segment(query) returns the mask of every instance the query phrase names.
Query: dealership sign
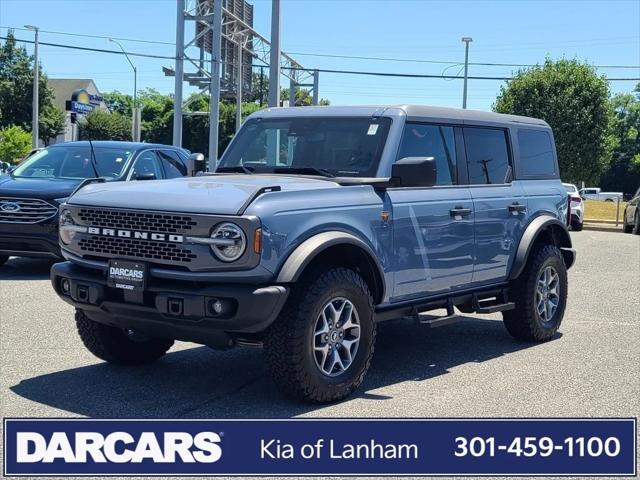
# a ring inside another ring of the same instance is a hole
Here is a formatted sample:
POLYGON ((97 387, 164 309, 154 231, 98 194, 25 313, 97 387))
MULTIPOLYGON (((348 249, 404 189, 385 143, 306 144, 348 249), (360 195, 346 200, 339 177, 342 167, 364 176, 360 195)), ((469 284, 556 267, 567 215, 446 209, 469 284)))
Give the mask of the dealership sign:
POLYGON ((636 419, 301 419, 279 420, 176 420, 4 419, 4 475, 55 475, 59 476, 102 475, 297 475, 305 476, 356 475, 636 475, 636 419))

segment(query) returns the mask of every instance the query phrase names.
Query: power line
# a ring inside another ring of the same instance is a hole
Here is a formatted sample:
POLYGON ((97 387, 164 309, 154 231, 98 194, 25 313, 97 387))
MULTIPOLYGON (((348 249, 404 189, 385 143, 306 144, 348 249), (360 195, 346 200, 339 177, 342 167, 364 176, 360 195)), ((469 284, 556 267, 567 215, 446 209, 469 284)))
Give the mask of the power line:
MULTIPOLYGON (((356 55, 330 54, 321 53, 297 52, 287 51, 289 55, 349 59, 365 60, 384 61, 407 63, 447 64, 456 65, 461 65, 464 63, 457 61, 431 60, 408 58, 398 58, 356 55)), ((538 64, 496 63, 496 62, 469 62, 469 65, 480 66, 513 67, 532 67, 540 65, 538 64)), ((625 69, 639 69, 640 65, 592 65, 593 67, 598 68, 625 69)))
MULTIPOLYGON (((362 60, 385 61, 403 63, 419 63, 432 64, 455 65, 463 65, 458 61, 431 60, 412 58, 402 58, 356 55, 304 52, 294 52, 288 51, 283 53, 291 55, 305 56, 323 58, 336 58, 362 60)), ((112 39, 116 40, 170 46, 174 46, 174 43, 165 41, 141 39, 122 37, 115 37, 67 32, 40 30, 41 33, 46 33, 58 35, 99 39, 112 39)), ((540 64, 501 63, 499 62, 469 62, 469 65, 478 66, 503 67, 534 67, 540 64)), ((590 65, 595 68, 608 69, 639 69, 640 65, 590 65)), ((26 31, 26 28, 18 27, 0 26, 1 28, 26 31)), ((144 54, 135 54, 141 56, 144 54)))
MULTIPOLYGON (((415 74, 348 70, 309 68, 304 71, 318 70, 318 72, 325 73, 361 75, 387 77, 418 78, 457 79, 461 79, 462 77, 455 75, 427 74, 415 74)), ((39 42, 39 44, 53 47, 113 54, 124 55, 125 51, 103 49, 45 42, 39 42)), ((132 52, 126 52, 128 55, 140 57, 160 59, 176 60, 176 57, 132 52)), ((484 80, 505 81, 510 80, 514 77, 496 76, 469 76, 468 78, 472 80, 484 80)), ((609 81, 640 81, 640 77, 624 77, 622 78, 608 78, 609 81)), ((27 40, 23 40, 15 38, 15 42, 20 42, 33 44, 35 41, 27 40)), ((286 70, 299 70, 294 67, 280 67, 286 70)), ((251 64, 252 67, 264 67, 264 65, 251 64)), ((7 40, 7 37, 0 36, 0 39, 7 40)))

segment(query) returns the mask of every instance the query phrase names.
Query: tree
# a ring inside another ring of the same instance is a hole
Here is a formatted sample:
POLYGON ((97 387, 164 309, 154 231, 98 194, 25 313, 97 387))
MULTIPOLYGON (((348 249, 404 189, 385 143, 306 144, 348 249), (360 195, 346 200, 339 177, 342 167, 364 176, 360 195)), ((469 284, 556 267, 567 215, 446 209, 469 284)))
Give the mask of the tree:
POLYGON ((0 162, 16 163, 24 157, 31 149, 31 134, 19 126, 9 126, 0 130, 0 162))
POLYGON ((51 139, 55 139, 59 135, 64 134, 66 129, 65 120, 65 112, 54 106, 47 106, 39 113, 39 135, 45 146, 50 144, 51 139))
POLYGON ((80 140, 116 140, 131 141, 131 129, 132 127, 130 119, 118 113, 112 113, 102 110, 94 110, 78 122, 80 140))
POLYGON ((578 182, 583 181, 596 185, 609 162, 612 146, 609 135, 611 111, 608 82, 604 76, 598 77, 593 67, 580 63, 576 60, 564 60, 554 61, 547 59, 543 65, 521 70, 502 87, 494 106, 494 111, 541 118, 549 123, 554 133, 562 178, 566 181, 578 182))
MULTIPOLYGON (((5 44, 0 46, 0 128, 12 125, 19 125, 26 129, 31 130, 33 90, 33 58, 28 55, 25 48, 17 46, 13 31, 9 30, 5 44)), ((40 111, 52 105, 53 93, 47 85, 47 78, 39 65, 40 72, 39 81, 39 105, 40 111)))
POLYGON ((106 105, 111 112, 119 113, 127 117, 132 117, 133 101, 132 95, 124 94, 116 90, 112 92, 107 92, 102 94, 103 100, 106 105))
POLYGON ((612 115, 611 142, 614 146, 611 164, 602 176, 601 187, 611 191, 621 191, 625 193, 634 193, 640 184, 640 83, 638 83, 633 93, 617 94, 611 99, 612 115))

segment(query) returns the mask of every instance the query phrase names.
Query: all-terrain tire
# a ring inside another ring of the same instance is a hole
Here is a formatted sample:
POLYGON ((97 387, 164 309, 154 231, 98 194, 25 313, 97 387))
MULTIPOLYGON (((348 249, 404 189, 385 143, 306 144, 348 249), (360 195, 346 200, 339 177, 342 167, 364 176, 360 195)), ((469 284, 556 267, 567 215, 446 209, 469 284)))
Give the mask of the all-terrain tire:
POLYGON ((292 288, 290 295, 280 316, 266 332, 264 344, 267 362, 277 386, 286 394, 296 399, 314 403, 321 403, 337 401, 345 398, 360 386, 369 367, 374 350, 376 331, 373 300, 367 284, 357 272, 347 268, 330 266, 316 269, 306 273, 292 288), (337 298, 346 299, 353 304, 360 324, 360 341, 350 366, 340 374, 333 376, 326 375, 317 364, 314 349, 316 330, 316 323, 328 303, 337 298))
POLYGON ((0 255, 0 266, 2 266, 7 261, 9 257, 8 256, 0 255))
POLYGON ((509 333, 518 340, 540 342, 549 340, 554 336, 561 324, 566 306, 568 286, 566 266, 559 249, 553 245, 541 245, 531 253, 526 267, 518 279, 514 281, 510 289, 510 298, 517 304, 515 309, 503 312, 504 325, 509 333), (539 277, 547 267, 552 267, 558 275, 559 299, 555 312, 548 321, 544 322, 537 310, 537 290, 539 277))
POLYGON ((75 317, 78 333, 86 348, 97 357, 110 363, 129 366, 150 363, 163 356, 173 344, 173 340, 155 338, 131 339, 120 329, 92 321, 86 316, 82 310, 76 309, 75 317))

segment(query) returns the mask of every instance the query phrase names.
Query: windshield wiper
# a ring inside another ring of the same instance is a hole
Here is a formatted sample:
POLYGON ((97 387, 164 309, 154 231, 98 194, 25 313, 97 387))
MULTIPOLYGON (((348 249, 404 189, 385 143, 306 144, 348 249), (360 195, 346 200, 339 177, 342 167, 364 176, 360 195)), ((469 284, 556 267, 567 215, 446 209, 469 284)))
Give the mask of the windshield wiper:
POLYGON ((237 173, 254 174, 254 170, 248 167, 246 167, 242 165, 238 165, 236 166, 226 166, 218 167, 215 172, 218 173, 237 173))
POLYGON ((279 167, 274 169, 274 173, 295 173, 302 174, 315 175, 332 178, 335 178, 335 176, 327 170, 325 169, 313 167, 279 167))

